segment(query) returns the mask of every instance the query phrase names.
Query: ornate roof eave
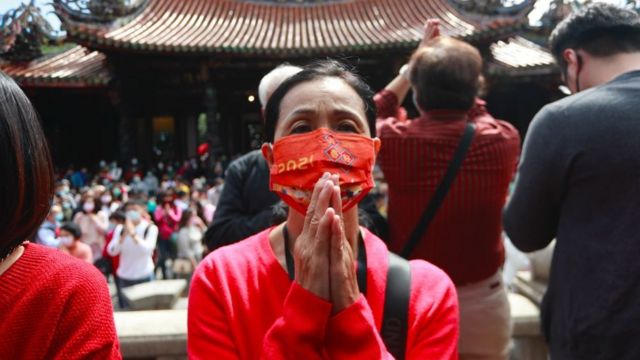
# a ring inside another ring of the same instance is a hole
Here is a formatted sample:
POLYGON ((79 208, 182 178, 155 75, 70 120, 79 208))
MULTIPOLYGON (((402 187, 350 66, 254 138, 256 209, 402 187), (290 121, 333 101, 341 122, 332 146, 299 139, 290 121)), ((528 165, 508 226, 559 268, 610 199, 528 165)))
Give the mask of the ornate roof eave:
POLYGON ((6 61, 0 62, 0 69, 10 76, 24 88, 106 88, 113 77, 107 65, 105 55, 97 51, 92 51, 80 46, 76 46, 53 56, 40 58, 27 63, 13 63, 6 61))
POLYGON ((412 51, 421 38, 421 24, 414 24, 416 18, 420 17, 420 22, 434 14, 443 17, 443 33, 474 43, 487 42, 515 33, 526 26, 523 18, 493 18, 482 23, 466 19, 443 0, 430 1, 428 5, 418 0, 413 0, 407 6, 416 8, 395 10, 392 5, 402 0, 381 1, 357 1, 300 7, 267 5, 228 0, 212 1, 215 12, 211 9, 195 8, 194 1, 184 0, 185 5, 177 5, 176 0, 149 0, 144 10, 124 24, 100 24, 79 22, 64 14, 60 14, 69 37, 74 41, 90 48, 111 52, 127 52, 157 54, 176 54, 210 56, 283 58, 294 57, 310 57, 341 54, 372 54, 393 51, 412 51), (401 17, 411 10, 419 9, 423 12, 406 21, 401 17), (161 11, 166 11, 161 28, 158 20, 161 11), (327 16, 340 14, 341 18, 337 20, 328 20, 327 16), (400 21, 402 26, 389 25, 390 20, 400 21), (302 43, 302 46, 285 46, 295 42, 302 43), (315 42, 309 39, 300 39, 305 36, 313 37, 315 42), (202 19, 205 9, 209 19, 202 19), (235 21, 234 16, 245 19, 235 21), (290 32, 280 31, 279 26, 290 32), (170 12, 166 6, 174 6, 170 12), (318 33, 311 34, 311 29, 318 33))

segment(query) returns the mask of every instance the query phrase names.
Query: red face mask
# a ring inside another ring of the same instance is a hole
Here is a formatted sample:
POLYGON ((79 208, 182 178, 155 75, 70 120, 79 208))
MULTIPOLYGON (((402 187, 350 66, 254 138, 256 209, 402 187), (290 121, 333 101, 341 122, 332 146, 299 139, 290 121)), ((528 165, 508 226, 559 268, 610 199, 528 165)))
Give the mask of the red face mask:
POLYGON ((315 184, 324 172, 339 174, 339 184, 341 191, 343 212, 348 210, 357 204, 374 186, 372 175, 376 155, 376 151, 373 139, 362 135, 333 132, 325 128, 321 128, 311 132, 297 135, 289 135, 275 142, 273 146, 273 163, 270 170, 270 189, 275 192, 290 206, 302 214, 306 213, 315 184))

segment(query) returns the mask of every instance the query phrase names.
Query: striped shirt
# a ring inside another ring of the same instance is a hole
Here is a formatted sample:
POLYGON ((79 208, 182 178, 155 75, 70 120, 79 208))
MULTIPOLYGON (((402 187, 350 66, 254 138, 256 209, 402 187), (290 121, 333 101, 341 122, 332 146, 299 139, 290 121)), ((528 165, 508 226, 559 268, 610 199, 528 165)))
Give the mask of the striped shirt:
POLYGON ((477 126, 473 142, 459 171, 443 203, 410 257, 414 259, 424 259, 443 269, 452 279, 457 286, 479 281, 493 275, 504 262, 504 249, 502 241, 502 209, 506 199, 509 184, 515 172, 520 151, 520 136, 514 127, 503 121, 496 120, 486 111, 483 101, 478 99, 475 106, 469 111, 439 110, 430 111, 411 121, 402 121, 394 117, 399 108, 397 96, 388 90, 383 90, 375 96, 378 114, 377 131, 382 143, 378 159, 389 187, 388 219, 390 230, 390 248, 397 253, 403 248, 442 179, 462 136, 467 118, 477 126))

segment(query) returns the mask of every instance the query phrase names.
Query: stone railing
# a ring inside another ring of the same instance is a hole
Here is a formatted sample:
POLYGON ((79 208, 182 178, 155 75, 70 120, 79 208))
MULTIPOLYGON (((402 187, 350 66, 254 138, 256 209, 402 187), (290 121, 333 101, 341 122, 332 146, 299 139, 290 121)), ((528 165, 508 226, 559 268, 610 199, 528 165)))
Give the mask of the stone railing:
MULTIPOLYGON (((174 360, 187 358, 186 342, 187 336, 187 311, 183 309, 173 310, 139 311, 119 312, 115 313, 115 320, 124 359, 151 359, 174 360)), ((537 306, 524 296, 517 294, 509 294, 512 317, 514 322, 513 335, 513 347, 511 359, 518 360, 547 360, 547 349, 540 332, 539 312, 537 306)))

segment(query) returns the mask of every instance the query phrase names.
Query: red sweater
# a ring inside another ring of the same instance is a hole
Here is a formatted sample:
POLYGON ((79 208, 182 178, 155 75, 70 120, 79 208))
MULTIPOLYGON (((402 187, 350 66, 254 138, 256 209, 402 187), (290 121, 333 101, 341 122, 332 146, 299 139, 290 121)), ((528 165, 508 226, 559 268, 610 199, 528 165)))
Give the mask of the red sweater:
MULTIPOLYGON (((217 250, 204 259, 194 274, 189 299, 188 324, 188 350, 190 359, 367 359, 391 359, 379 334, 382 319, 388 260, 387 249, 382 241, 365 230, 364 241, 368 260, 367 297, 361 296, 358 301, 335 316, 331 316, 331 304, 290 281, 287 273, 275 257, 268 238, 271 228, 240 242, 217 250)), ((444 272, 422 260, 411 261, 412 277, 406 359, 457 359, 458 309, 455 287, 444 272)))
POLYGON ((36 244, 27 244, 23 255, 4 274, 0 275, 0 359, 121 359, 115 328, 111 300, 104 277, 93 266, 55 250, 36 244))
POLYGON ((468 112, 449 110, 436 110, 425 113, 422 117, 409 121, 401 121, 393 117, 398 111, 398 97, 386 89, 375 96, 378 118, 377 129, 382 145, 377 159, 389 185, 388 218, 392 251, 399 252, 405 245, 442 179, 459 143, 468 117, 476 126, 475 137, 462 165, 444 201, 410 257, 424 259, 443 269, 458 286, 482 280, 494 274, 504 263, 504 251, 502 237, 502 209, 506 199, 509 184, 515 172, 520 150, 520 138, 516 129, 505 121, 496 120, 486 111, 483 100, 478 99, 475 106, 468 112))

